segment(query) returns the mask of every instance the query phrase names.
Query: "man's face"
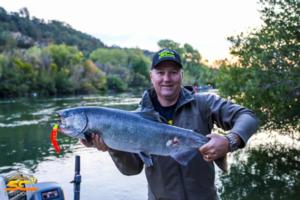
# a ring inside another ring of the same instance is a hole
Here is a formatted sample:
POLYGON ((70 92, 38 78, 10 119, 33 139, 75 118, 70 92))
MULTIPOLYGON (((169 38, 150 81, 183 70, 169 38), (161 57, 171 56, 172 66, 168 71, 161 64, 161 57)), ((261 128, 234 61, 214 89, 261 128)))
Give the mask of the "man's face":
POLYGON ((171 61, 163 61, 153 69, 151 71, 150 75, 151 81, 159 99, 172 100, 176 100, 174 99, 178 97, 180 90, 182 81, 182 77, 183 75, 181 70, 177 64, 171 61))

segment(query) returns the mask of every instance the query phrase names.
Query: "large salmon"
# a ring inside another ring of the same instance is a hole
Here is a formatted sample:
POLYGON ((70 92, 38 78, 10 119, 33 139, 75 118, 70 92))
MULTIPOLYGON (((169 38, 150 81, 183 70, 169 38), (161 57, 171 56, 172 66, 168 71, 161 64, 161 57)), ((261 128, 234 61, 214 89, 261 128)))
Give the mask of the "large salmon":
MULTIPOLYGON (((171 156, 176 161, 183 165, 187 165, 190 160, 199 152, 197 149, 209 141, 209 139, 203 135, 190 130, 162 123, 157 113, 153 112, 133 112, 116 109, 100 107, 76 107, 74 108, 66 109, 57 111, 60 118, 59 125, 60 132, 71 137, 89 140, 91 133, 99 134, 107 146, 113 149, 128 152, 137 153, 142 159, 146 166, 151 166, 152 164, 151 155, 171 156)), ((227 169, 226 158, 222 158, 215 161, 218 166, 225 172, 227 169)))

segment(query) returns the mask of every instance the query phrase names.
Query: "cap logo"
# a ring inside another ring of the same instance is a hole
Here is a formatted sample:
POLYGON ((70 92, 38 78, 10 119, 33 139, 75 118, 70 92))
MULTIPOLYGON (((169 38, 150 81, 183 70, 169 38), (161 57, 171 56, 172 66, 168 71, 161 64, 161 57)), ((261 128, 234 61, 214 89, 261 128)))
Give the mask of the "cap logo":
POLYGON ((166 57, 170 57, 175 58, 175 56, 173 52, 165 50, 165 51, 160 52, 159 55, 159 59, 166 57))

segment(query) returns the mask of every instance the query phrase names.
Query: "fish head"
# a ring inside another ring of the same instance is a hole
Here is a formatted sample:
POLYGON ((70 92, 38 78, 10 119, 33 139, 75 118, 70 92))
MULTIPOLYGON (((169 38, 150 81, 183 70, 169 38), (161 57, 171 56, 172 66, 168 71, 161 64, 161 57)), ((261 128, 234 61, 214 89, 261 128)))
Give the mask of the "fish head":
POLYGON ((88 120, 84 110, 71 108, 72 109, 68 109, 60 110, 56 112, 59 117, 59 131, 64 134, 71 137, 78 138, 84 138, 84 130, 86 129, 88 122, 88 120))

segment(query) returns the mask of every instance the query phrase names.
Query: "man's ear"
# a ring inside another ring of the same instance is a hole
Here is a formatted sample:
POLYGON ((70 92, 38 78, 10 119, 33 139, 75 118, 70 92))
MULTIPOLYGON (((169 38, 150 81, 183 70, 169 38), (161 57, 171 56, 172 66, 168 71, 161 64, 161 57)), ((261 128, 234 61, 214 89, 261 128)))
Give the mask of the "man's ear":
POLYGON ((152 69, 149 73, 149 77, 152 85, 152 69))

